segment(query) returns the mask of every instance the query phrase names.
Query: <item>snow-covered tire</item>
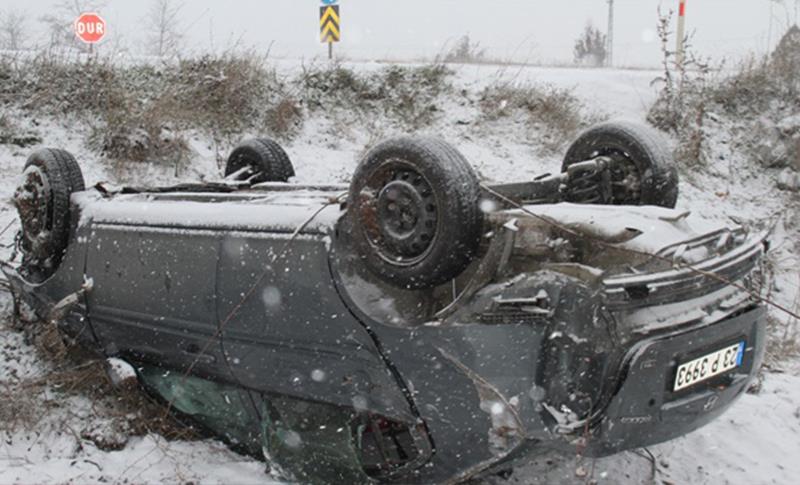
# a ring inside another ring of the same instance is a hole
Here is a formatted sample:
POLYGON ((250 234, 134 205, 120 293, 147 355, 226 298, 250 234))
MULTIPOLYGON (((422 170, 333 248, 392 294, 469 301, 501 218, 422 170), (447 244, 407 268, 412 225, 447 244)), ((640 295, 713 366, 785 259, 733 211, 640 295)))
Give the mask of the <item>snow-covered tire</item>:
MULTIPOLYGON (((624 121, 612 121, 593 126, 580 134, 567 151, 562 166, 562 172, 566 172, 569 166, 576 163, 593 159, 599 156, 621 157, 630 163, 639 185, 638 195, 633 197, 615 196, 606 203, 615 204, 642 205, 653 205, 674 208, 678 198, 679 186, 678 171, 673 163, 667 140, 655 129, 646 125, 624 121)), ((612 170, 612 181, 624 176, 612 170)))
POLYGON ((369 151, 356 169, 350 187, 348 202, 348 215, 352 221, 354 246, 365 265, 374 273, 394 286, 411 289, 428 288, 447 282, 463 272, 478 251, 482 226, 482 216, 479 206, 479 182, 472 168, 462 154, 442 140, 424 137, 401 137, 382 142, 369 151))
POLYGON ((15 192, 14 202, 19 214, 22 227, 20 244, 25 257, 25 264, 36 269, 38 273, 46 277, 53 273, 57 268, 69 243, 71 233, 70 198, 72 193, 85 190, 85 182, 80 168, 74 157, 66 150, 45 148, 36 151, 30 155, 24 167, 22 182, 15 192))
POLYGON ((266 138, 244 140, 231 153, 227 161, 224 173, 226 177, 239 171, 246 166, 251 170, 245 174, 244 179, 256 175, 251 179, 251 183, 271 182, 286 182, 291 177, 295 175, 294 169, 287 154, 276 141, 266 138))

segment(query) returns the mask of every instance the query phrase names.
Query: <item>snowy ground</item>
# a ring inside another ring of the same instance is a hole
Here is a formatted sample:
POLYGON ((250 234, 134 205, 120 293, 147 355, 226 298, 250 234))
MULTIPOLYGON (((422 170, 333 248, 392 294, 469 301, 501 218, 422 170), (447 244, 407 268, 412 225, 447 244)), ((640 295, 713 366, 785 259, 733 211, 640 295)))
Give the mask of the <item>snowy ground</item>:
MULTIPOLYGON (((598 483, 797 483, 800 468, 800 368, 799 362, 785 359, 766 372, 760 393, 745 395, 728 413, 708 426, 685 437, 649 449, 656 461, 651 462, 646 452, 630 452, 597 461, 566 459, 539 468, 529 467, 517 471, 509 483, 585 483, 588 479, 576 470, 587 470, 598 483)), ((215 441, 169 442, 156 435, 130 439, 120 451, 102 451, 82 437, 86 428, 104 426, 104 417, 87 397, 71 397, 65 402, 56 389, 45 388, 35 400, 37 425, 33 429, 0 434, 0 483, 269 483, 262 463, 237 455, 215 441)), ((774 242, 779 269, 777 299, 787 306, 795 305, 798 292, 797 201, 774 189, 774 174, 759 170, 732 154, 722 144, 714 149, 727 158, 699 172, 684 173, 680 205, 717 220, 733 215, 748 221, 767 220, 775 215, 795 213, 780 221, 774 242)), ((460 149, 486 179, 498 180, 521 179, 559 168, 559 159, 540 155, 536 139, 525 139, 525 132, 513 118, 497 123, 479 123, 469 101, 441 107, 443 115, 427 132, 442 136, 460 149)), ((498 79, 544 82, 574 89, 590 109, 616 117, 642 120, 656 93, 650 83, 656 72, 473 66, 458 68, 455 85, 471 93, 498 79)), ((302 182, 346 181, 373 135, 349 131, 334 119, 307 119, 302 132, 285 146, 302 182)), ((98 155, 84 146, 84 128, 66 120, 38 119, 36 129, 46 145, 68 149, 80 160, 88 185, 104 180, 159 184, 175 181, 171 167, 151 167, 122 172, 104 166, 98 155)), ((0 321, 0 388, 47 373, 48 367, 16 331, 0 321)), ((13 240, 15 212, 9 201, 29 150, 0 144, 0 169, 8 175, 0 180, 0 229, 13 224, 0 238, 0 243, 8 245, 13 240)), ((216 178, 219 172, 216 146, 198 136, 191 141, 197 160, 179 178, 216 178)), ((11 307, 7 296, 0 298, 0 316, 8 321, 11 307)), ((280 61, 279 70, 287 73, 299 69, 297 62, 280 61)), ((396 133, 392 126, 382 126, 385 137, 396 133)), ((379 64, 355 65, 359 69, 377 69, 379 64)), ((20 124, 31 125, 31 120, 17 119, 20 124)))

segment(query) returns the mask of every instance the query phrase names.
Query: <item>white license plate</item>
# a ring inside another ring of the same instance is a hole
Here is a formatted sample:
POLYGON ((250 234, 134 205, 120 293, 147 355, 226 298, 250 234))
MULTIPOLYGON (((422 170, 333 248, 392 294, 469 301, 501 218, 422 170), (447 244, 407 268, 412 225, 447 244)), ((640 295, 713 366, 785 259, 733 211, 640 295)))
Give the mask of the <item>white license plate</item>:
POLYGON ((678 368, 673 390, 678 391, 686 388, 737 367, 741 364, 745 346, 745 342, 740 342, 730 346, 711 353, 680 365, 678 368))

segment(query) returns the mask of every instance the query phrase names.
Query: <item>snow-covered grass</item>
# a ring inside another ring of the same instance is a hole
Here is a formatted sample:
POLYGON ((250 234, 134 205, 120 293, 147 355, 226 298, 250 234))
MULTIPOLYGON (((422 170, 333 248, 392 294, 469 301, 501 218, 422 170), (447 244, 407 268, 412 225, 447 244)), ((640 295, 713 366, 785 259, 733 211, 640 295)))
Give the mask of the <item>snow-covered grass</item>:
MULTIPOLYGON (((588 474, 600 483, 795 483, 800 475, 800 367, 796 357, 772 360, 759 393, 746 395, 717 421, 685 437, 649 449, 656 460, 651 464, 648 453, 626 453, 600 460, 561 459, 520 470, 512 477, 512 483, 586 483, 588 474)), ((95 405, 87 395, 68 394, 46 385, 32 400, 37 425, 0 433, 0 483, 269 483, 264 464, 236 454, 217 441, 167 441, 155 433, 129 439, 116 451, 101 451, 82 431, 104 426, 112 411, 95 405)), ((502 85, 543 86, 572 90, 585 119, 611 116, 643 121, 657 94, 651 84, 655 72, 474 65, 457 67, 447 78, 447 94, 426 101, 436 107, 415 132, 439 135, 460 149, 484 179, 496 181, 521 180, 560 169, 559 156, 540 150, 546 131, 521 112, 487 119, 480 99, 489 87, 502 85)), ((796 194, 775 189, 777 171, 758 167, 736 150, 725 122, 711 123, 713 161, 700 167, 683 168, 680 205, 717 221, 735 217, 745 222, 779 221, 773 240, 776 281, 773 297, 784 306, 797 308, 800 276, 798 229, 800 203, 796 194)), ((81 163, 88 185, 101 181, 160 185, 182 180, 213 179, 221 176, 220 164, 234 140, 216 139, 203 129, 188 129, 182 134, 191 152, 190 163, 178 166, 162 163, 111 163, 89 145, 92 124, 71 116, 48 116, 19 109, 20 102, 2 109, 18 130, 37 134, 44 145, 69 149, 81 163)), ((342 107, 322 109, 303 106, 304 123, 282 141, 294 164, 299 182, 347 182, 365 148, 382 138, 413 130, 393 116, 342 107)), ((0 336, 0 390, 47 374, 50 364, 9 324, 10 306, 7 298, 2 301, 0 336)), ((0 180, 0 229, 12 224, 0 237, 3 259, 8 257, 17 225, 10 199, 27 155, 34 148, 0 144, 0 169, 7 175, 0 180)), ((278 79, 295 78, 310 69, 299 62, 281 61, 274 65, 278 79)), ((387 67, 376 63, 350 63, 343 66, 367 80, 387 67)), ((771 315, 789 329, 800 324, 774 311, 771 315)), ((256 126, 243 129, 240 138, 262 134, 256 126)), ((15 395, 4 392, 1 399, 14 399, 15 395)))

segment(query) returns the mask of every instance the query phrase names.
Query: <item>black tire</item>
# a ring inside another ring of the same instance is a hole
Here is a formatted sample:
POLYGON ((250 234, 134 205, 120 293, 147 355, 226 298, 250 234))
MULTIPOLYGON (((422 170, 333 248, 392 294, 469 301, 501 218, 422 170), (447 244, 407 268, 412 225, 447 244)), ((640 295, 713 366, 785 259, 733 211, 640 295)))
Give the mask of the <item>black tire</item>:
POLYGON ((68 181, 70 193, 85 191, 85 181, 80 167, 77 161, 72 154, 65 150, 61 149, 49 149, 55 159, 60 165, 63 174, 68 181))
POLYGON ((246 167, 250 167, 251 171, 245 175, 248 179, 251 175, 258 174, 252 179, 252 183, 271 182, 287 182, 289 178, 296 174, 287 154, 279 144, 273 140, 264 138, 246 140, 238 145, 231 153, 227 161, 224 173, 226 177, 246 167))
POLYGON ((16 191, 14 199, 22 225, 21 242, 25 264, 42 276, 48 276, 56 270, 69 243, 71 232, 70 197, 72 193, 85 190, 85 182, 80 168, 74 157, 65 150, 44 148, 36 151, 30 155, 24 167, 23 181, 16 191))
MULTIPOLYGON (((629 170, 612 170, 612 182, 620 182, 624 177, 633 176, 638 180, 638 189, 632 192, 626 189, 615 190, 610 200, 604 202, 609 204, 652 205, 675 208, 679 191, 679 182, 677 170, 673 163, 668 143, 661 133, 651 127, 637 123, 622 121, 615 121, 596 125, 583 132, 568 149, 562 165, 562 172, 566 172, 569 166, 576 163, 593 159, 599 156, 609 156, 628 163, 629 170)), ((614 165, 618 167, 626 167, 624 163, 614 165)))
POLYGON ((477 253, 482 229, 482 214, 479 208, 479 182, 472 168, 460 152, 441 140, 421 137, 403 137, 384 141, 369 151, 356 169, 350 187, 347 210, 353 226, 352 241, 361 259, 371 271, 394 286, 410 289, 428 288, 447 282, 462 273, 477 253))

